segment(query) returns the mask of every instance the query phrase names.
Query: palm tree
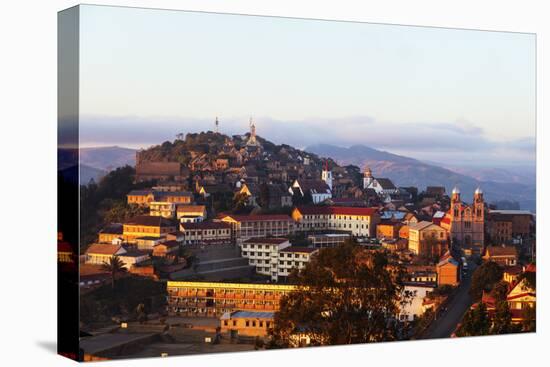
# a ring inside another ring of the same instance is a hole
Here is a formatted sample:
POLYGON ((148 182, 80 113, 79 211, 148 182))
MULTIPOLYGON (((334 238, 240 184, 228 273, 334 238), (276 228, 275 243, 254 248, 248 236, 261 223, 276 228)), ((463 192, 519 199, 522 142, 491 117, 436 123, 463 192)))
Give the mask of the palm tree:
POLYGON ((106 271, 110 273, 111 275, 111 285, 114 290, 116 274, 120 273, 124 273, 128 271, 127 270, 125 266, 125 264, 119 257, 115 255, 110 258, 108 262, 103 262, 101 269, 106 271))

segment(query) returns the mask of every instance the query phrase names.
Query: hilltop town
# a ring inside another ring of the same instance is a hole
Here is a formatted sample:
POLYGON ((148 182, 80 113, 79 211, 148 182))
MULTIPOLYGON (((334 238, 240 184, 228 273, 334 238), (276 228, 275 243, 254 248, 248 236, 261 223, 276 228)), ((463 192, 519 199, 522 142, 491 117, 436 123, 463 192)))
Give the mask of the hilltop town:
MULTIPOLYGON (((351 244, 364 254, 384 254, 388 267, 402 270, 400 285, 410 296, 391 319, 400 326, 400 339, 415 339, 528 331, 533 331, 536 288, 533 279, 536 271, 535 216, 529 211, 492 209, 485 201, 483 188, 479 187, 472 197, 463 197, 459 186, 447 193, 445 186, 399 187, 388 178, 380 177, 368 167, 340 166, 330 157, 322 157, 285 145, 276 145, 257 135, 255 123, 251 120, 247 134, 230 136, 215 132, 180 135, 174 140, 137 152, 135 168, 115 169, 94 187, 84 186, 87 197, 113 191, 92 204, 84 202, 83 207, 89 209, 89 231, 77 257, 60 235, 58 250, 60 266, 76 262, 80 265, 80 288, 84 303, 104 304, 99 294, 110 287, 132 293, 132 285, 139 284, 143 299, 127 304, 125 308, 139 307, 139 311, 126 310, 111 303, 104 318, 94 314, 94 307, 83 307, 86 328, 93 332, 100 326, 127 335, 146 331, 161 335, 170 334, 171 341, 148 340, 147 355, 198 353, 208 351, 260 349, 269 345, 281 299, 297 291, 296 275, 305 269, 324 251, 351 244), (478 327, 471 319, 485 317, 486 328, 478 327), (190 349, 177 349, 183 340, 196 346, 190 349), (162 351, 171 342, 170 353, 162 351)), ((323 342, 311 333, 297 331, 288 342, 288 346, 305 346, 323 342)), ((117 358, 118 352, 110 348, 97 348, 92 336, 88 358, 117 358)))

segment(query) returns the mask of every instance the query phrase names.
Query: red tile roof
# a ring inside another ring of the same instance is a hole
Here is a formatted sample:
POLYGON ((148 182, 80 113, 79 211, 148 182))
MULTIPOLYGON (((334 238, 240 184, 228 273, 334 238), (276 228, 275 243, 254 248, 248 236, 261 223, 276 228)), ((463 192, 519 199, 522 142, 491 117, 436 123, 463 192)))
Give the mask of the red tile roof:
POLYGON ((301 253, 312 253, 317 251, 320 249, 307 247, 292 246, 290 247, 288 247, 282 250, 280 250, 280 252, 284 252, 301 253))
POLYGON ((109 255, 113 255, 117 252, 118 252, 121 247, 121 245, 108 244, 93 244, 87 249, 86 253, 89 254, 98 254, 109 255))
POLYGON ((199 222, 195 223, 181 223, 181 228, 185 230, 191 230, 212 229, 227 229, 231 227, 229 223, 221 222, 199 222))
POLYGON ((367 207, 356 207, 334 206, 304 206, 295 208, 302 214, 315 215, 346 215, 367 216, 371 216, 377 213, 377 208, 367 207))
POLYGON ((246 243, 252 243, 257 244, 255 243, 266 244, 280 244, 289 241, 288 239, 284 238, 252 238, 245 241, 243 242, 246 243))
POLYGON ((237 221, 241 222, 254 221, 268 221, 279 220, 290 221, 293 219, 287 215, 281 214, 268 214, 246 215, 235 215, 229 214, 227 216, 232 218, 237 221))

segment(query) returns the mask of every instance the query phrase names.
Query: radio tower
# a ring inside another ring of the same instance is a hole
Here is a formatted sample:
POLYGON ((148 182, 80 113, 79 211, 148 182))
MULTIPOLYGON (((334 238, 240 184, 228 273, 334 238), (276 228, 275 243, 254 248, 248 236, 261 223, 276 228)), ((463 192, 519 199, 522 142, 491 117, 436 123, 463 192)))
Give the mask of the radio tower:
POLYGON ((219 133, 219 122, 218 117, 216 117, 215 122, 215 132, 218 133, 219 133))

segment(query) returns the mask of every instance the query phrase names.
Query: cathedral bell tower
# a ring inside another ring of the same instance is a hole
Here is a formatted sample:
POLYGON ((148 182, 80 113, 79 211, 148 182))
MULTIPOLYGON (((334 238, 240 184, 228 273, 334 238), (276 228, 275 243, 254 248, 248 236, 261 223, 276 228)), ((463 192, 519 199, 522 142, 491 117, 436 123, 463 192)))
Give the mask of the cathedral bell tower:
POLYGON ((455 186, 452 191, 451 198, 451 206, 450 210, 452 218, 455 220, 460 217, 461 213, 461 201, 460 192, 459 188, 455 186))
POLYGON ((474 195, 474 216, 476 221, 483 221, 484 219, 484 211, 485 207, 484 204, 483 191, 479 187, 475 190, 474 195))

